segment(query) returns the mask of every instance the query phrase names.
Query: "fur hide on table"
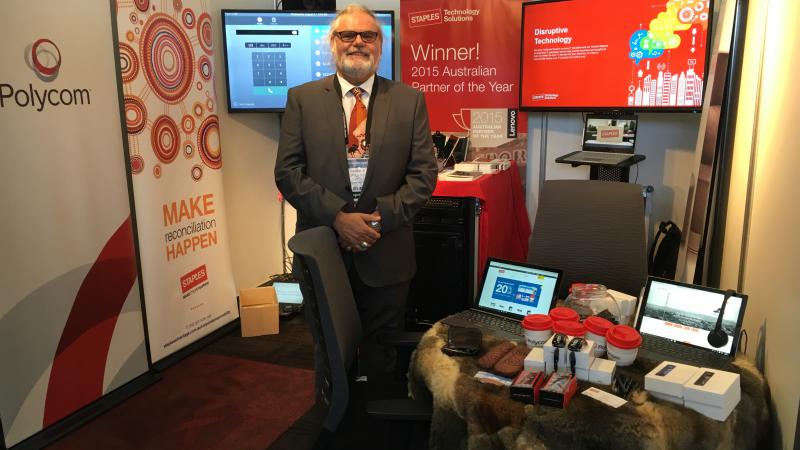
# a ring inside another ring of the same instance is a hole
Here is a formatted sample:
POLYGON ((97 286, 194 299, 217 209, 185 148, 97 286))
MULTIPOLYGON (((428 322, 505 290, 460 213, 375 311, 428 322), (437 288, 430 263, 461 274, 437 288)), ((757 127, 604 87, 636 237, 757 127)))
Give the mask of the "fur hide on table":
MULTIPOLYGON (((482 383, 472 376, 478 371, 475 357, 453 357, 445 355, 440 350, 445 341, 447 326, 439 323, 427 332, 414 353, 409 374, 409 392, 416 398, 431 398, 434 406, 430 438, 431 449, 572 449, 698 449, 763 448, 768 441, 771 430, 768 387, 763 376, 748 358, 738 357, 734 363, 741 376, 741 401, 725 422, 718 422, 683 406, 653 398, 643 388, 643 376, 657 364, 640 359, 625 372, 636 378, 640 386, 625 405, 615 409, 581 394, 590 384, 583 381, 567 409, 522 404, 510 399, 509 388, 482 383)), ((501 341, 484 335, 483 347, 486 351, 501 341)), ((607 385, 598 387, 608 391, 607 385)))

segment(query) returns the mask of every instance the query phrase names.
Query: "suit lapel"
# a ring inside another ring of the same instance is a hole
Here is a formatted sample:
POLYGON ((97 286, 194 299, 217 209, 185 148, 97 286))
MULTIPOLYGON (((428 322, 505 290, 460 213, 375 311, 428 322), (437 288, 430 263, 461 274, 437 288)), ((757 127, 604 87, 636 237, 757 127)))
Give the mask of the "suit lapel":
POLYGON ((341 97, 334 86, 334 81, 335 75, 330 75, 325 82, 325 94, 322 99, 324 104, 326 117, 325 122, 327 125, 327 142, 331 143, 328 151, 337 152, 339 156, 336 159, 339 170, 345 180, 349 180, 349 175, 347 165, 347 156, 344 143, 345 129, 343 118, 342 103, 341 97))
POLYGON ((373 110, 371 114, 370 139, 370 156, 364 184, 362 192, 367 190, 374 173, 375 157, 381 150, 384 137, 386 132, 391 99, 388 93, 388 82, 384 79, 378 80, 376 75, 377 88, 375 94, 376 96, 372 105, 373 110))

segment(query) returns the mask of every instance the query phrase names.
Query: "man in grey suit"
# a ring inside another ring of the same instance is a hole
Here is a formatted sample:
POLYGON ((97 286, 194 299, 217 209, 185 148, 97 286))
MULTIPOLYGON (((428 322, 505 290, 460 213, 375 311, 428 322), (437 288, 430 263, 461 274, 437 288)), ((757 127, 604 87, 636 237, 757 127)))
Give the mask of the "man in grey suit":
POLYGON ((414 216, 430 197, 435 186, 437 171, 424 96, 406 85, 377 76, 376 72, 381 55, 382 33, 374 14, 362 5, 351 5, 339 13, 331 25, 330 44, 337 71, 334 75, 290 89, 283 119, 275 171, 276 182, 285 199, 297 209, 297 232, 320 225, 332 227, 336 231, 362 322, 364 339, 360 348, 359 365, 361 374, 378 378, 393 369, 394 354, 377 343, 376 335, 402 327, 410 281, 416 270, 412 225, 414 216))

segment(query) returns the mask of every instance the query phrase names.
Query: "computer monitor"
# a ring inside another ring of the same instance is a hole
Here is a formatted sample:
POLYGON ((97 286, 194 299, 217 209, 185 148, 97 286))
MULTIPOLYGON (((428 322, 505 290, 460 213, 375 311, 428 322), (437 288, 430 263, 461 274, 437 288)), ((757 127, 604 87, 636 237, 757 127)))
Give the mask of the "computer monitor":
POLYGON ((633 153, 636 139, 638 120, 635 115, 617 115, 587 114, 585 118, 582 150, 587 151, 603 151, 619 153, 633 153))
MULTIPOLYGON (((323 78, 335 72, 329 42, 330 23, 338 13, 334 11, 233 10, 222 10, 223 48, 225 63, 228 112, 281 112, 285 109, 288 89, 306 82, 323 78)), ((390 79, 394 77, 393 33, 394 11, 374 11, 383 32, 382 56, 377 72, 380 76, 390 79)))

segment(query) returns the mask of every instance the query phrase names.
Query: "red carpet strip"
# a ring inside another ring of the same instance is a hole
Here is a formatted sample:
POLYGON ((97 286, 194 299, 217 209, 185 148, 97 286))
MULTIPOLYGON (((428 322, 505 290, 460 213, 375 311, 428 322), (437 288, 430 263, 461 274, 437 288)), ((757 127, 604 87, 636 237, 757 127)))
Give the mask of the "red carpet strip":
POLYGON ((286 430, 314 404, 313 371, 225 356, 203 353, 195 353, 166 371, 162 380, 52 445, 50 449, 60 450, 98 448, 110 449, 264 449, 286 430))

